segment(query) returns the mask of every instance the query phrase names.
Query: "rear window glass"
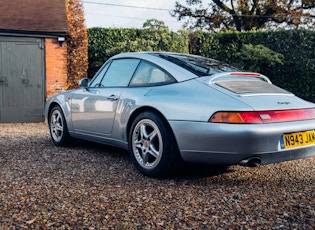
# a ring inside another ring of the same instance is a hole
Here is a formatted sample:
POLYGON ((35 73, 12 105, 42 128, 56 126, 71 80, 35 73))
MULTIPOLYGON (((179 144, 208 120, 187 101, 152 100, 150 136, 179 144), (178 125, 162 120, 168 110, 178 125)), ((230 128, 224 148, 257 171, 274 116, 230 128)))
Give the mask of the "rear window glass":
POLYGON ((139 65, 130 83, 130 86, 148 86, 161 85, 170 84, 175 82, 174 78, 155 65, 151 63, 144 61, 142 61, 139 65))
POLYGON ((207 58, 201 56, 185 54, 171 54, 173 53, 168 54, 164 54, 154 53, 153 55, 159 56, 159 57, 169 61, 195 74, 200 77, 205 76, 213 75, 214 74, 224 72, 230 72, 241 71, 241 70, 235 67, 231 66, 227 64, 213 59, 207 58))

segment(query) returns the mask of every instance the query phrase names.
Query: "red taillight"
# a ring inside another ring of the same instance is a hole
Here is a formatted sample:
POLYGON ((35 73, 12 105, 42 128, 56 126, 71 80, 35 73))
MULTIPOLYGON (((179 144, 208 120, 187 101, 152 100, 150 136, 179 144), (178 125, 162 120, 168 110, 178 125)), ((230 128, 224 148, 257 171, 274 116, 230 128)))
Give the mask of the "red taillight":
POLYGON ((255 77, 262 76, 258 73, 255 73, 245 72, 231 72, 230 75, 233 76, 248 76, 255 77))
POLYGON ((271 111, 263 112, 259 112, 260 116, 265 116, 263 115, 267 114, 271 117, 269 118, 263 119, 263 122, 266 123, 278 122, 293 121, 302 120, 315 119, 315 109, 299 109, 297 110, 289 110, 271 111))
POLYGON ((310 109, 285 110, 271 111, 260 111, 238 112, 218 112, 212 115, 208 122, 217 123, 223 123, 246 124, 250 124, 269 123, 282 122, 293 121, 304 120, 315 119, 315 107, 310 109))

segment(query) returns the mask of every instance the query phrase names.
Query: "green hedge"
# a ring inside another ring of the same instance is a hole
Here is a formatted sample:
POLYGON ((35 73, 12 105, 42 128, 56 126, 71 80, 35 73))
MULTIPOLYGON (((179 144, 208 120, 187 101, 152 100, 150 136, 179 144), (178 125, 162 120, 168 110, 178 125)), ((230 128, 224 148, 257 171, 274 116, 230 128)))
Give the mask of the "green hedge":
POLYGON ((260 73, 267 75, 274 83, 286 89, 307 100, 315 102, 315 31, 299 30, 284 30, 282 31, 250 32, 240 33, 221 33, 217 34, 203 33, 199 33, 196 35, 200 40, 195 49, 199 50, 199 53, 205 56, 217 59, 234 64, 239 62, 239 52, 245 44, 262 45, 283 56, 283 64, 279 64, 272 67, 263 65, 265 64, 261 62, 260 73))
POLYGON ((89 42, 88 50, 89 56, 89 69, 88 71, 89 77, 93 76, 100 67, 107 59, 116 54, 125 52, 146 51, 164 51, 188 53, 189 39, 189 33, 184 31, 179 33, 171 32, 166 29, 157 30, 147 29, 129 29, 119 28, 115 29, 101 28, 92 28, 88 30, 89 42))
MULTIPOLYGON (((237 65, 248 62, 254 62, 256 68, 261 73, 266 75, 276 84, 307 100, 315 102, 315 32, 304 30, 292 30, 257 32, 243 32, 210 33, 201 31, 195 32, 180 31, 176 33, 165 30, 137 29, 122 29, 92 28, 88 30, 89 42, 89 77, 91 77, 108 58, 118 53, 133 51, 169 51, 198 54, 216 59, 237 65), (259 52, 251 58, 247 59, 241 52, 249 52, 248 48, 252 48, 251 52, 259 52), (259 56, 266 59, 259 60, 259 56), (259 55, 260 52, 264 52, 264 55, 259 55), (272 62, 272 59, 277 60, 272 62)), ((253 65, 244 65, 246 70, 247 67, 253 65)))

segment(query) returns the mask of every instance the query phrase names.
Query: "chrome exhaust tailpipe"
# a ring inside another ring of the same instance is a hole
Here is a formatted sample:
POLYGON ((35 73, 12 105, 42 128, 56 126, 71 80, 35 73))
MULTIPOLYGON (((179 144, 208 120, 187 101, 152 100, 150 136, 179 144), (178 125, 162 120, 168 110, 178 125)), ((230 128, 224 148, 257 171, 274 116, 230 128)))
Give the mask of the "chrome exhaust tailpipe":
POLYGON ((258 157, 252 157, 245 159, 239 162, 239 165, 243 166, 252 167, 257 167, 261 165, 261 159, 258 157))

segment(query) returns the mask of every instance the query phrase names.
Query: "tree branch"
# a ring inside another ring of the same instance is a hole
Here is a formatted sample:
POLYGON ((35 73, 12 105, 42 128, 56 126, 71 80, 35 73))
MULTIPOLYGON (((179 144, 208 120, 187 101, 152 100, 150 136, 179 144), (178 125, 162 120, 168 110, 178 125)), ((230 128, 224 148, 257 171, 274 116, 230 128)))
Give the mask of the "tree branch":
POLYGON ((229 8, 229 7, 219 0, 213 0, 214 3, 220 8, 226 12, 230 14, 231 14, 232 9, 229 8))

